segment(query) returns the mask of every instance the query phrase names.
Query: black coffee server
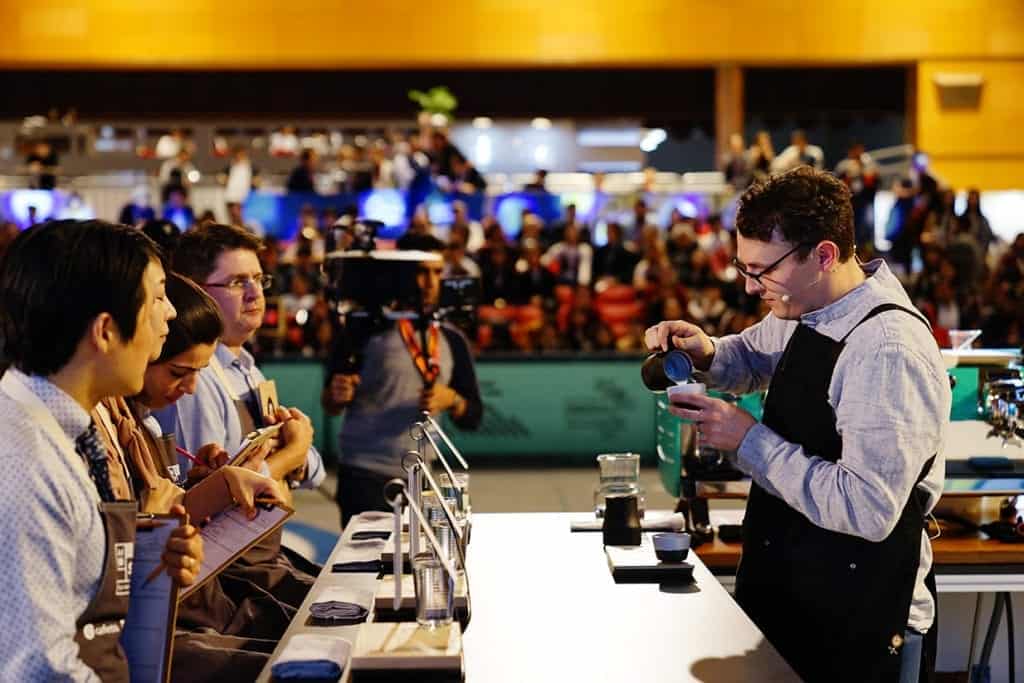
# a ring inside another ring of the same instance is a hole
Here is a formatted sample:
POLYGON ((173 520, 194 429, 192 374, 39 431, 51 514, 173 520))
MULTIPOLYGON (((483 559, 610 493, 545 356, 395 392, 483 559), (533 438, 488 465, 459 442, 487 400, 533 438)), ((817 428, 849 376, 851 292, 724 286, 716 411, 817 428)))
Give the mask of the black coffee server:
POLYGON ((602 528, 604 545, 619 546, 636 546, 641 544, 641 524, 639 510, 638 497, 634 494, 610 495, 605 498, 606 503, 604 519, 602 528))

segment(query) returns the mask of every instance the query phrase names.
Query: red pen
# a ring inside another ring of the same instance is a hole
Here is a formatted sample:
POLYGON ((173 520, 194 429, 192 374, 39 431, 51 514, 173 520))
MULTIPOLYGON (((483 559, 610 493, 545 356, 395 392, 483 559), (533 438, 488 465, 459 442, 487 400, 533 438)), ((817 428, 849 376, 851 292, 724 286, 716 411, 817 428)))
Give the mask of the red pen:
POLYGON ((180 454, 183 455, 189 459, 195 464, 201 464, 199 460, 185 449, 179 446, 175 446, 175 450, 180 454))

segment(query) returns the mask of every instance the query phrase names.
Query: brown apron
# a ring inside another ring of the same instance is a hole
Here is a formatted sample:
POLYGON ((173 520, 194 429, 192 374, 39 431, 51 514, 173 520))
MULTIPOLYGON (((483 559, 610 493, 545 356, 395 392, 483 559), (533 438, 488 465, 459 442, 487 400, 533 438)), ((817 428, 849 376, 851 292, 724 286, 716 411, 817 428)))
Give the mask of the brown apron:
MULTIPOLYGON (((263 592, 258 592, 235 601, 226 594, 219 578, 204 585, 192 596, 179 604, 172 658, 171 679, 174 683, 187 682, 254 679, 265 665, 271 652, 286 629, 294 613, 263 592)), ((142 424, 134 404, 129 402, 125 411, 110 411, 116 422, 116 433, 138 491, 154 490, 171 486, 175 472, 166 463, 177 464, 173 435, 168 439, 158 439, 142 424)))
POLYGON ((79 645, 79 656, 105 683, 129 681, 128 661, 120 643, 120 637, 129 606, 137 508, 134 502, 98 503, 98 510, 104 524, 106 539, 104 565, 97 592, 86 609, 76 622, 75 642, 79 645))
MULTIPOLYGON (((254 546, 221 574, 225 590, 236 602, 253 593, 265 593, 294 610, 298 610, 313 584, 321 568, 293 551, 282 546, 283 529, 280 528, 254 546)), ((234 404, 240 422, 242 434, 248 434, 263 426, 263 419, 258 410, 237 395, 231 386, 218 360, 214 356, 210 362, 210 366, 234 404)))

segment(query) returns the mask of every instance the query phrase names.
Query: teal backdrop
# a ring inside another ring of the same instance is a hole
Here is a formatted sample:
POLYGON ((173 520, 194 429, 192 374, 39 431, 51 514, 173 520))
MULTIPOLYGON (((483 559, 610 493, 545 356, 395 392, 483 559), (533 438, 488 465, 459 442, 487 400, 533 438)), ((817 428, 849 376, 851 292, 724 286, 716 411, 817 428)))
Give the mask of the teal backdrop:
MULTIPOLYGON (((485 455, 489 457, 556 456, 583 461, 603 452, 631 451, 640 453, 648 463, 660 462, 656 455, 656 441, 663 439, 663 451, 671 451, 670 445, 677 436, 672 428, 677 421, 672 416, 656 411, 656 397, 645 389, 639 379, 640 357, 531 359, 525 360, 479 359, 476 366, 485 412, 480 430, 464 433, 449 425, 448 433, 468 457, 485 455)), ((318 403, 323 380, 322 364, 311 360, 286 360, 260 363, 264 373, 277 381, 279 395, 284 404, 296 406, 311 417, 316 431, 316 446, 328 457, 335 456, 341 419, 326 416, 318 403)), ((977 419, 979 369, 963 367, 951 371, 957 379, 951 414, 953 420, 977 419)), ((760 418, 760 396, 744 396, 741 405, 760 418)))
MULTIPOLYGON (((573 458, 589 458, 601 452, 631 451, 640 453, 652 463, 654 458, 654 396, 641 385, 639 374, 640 358, 626 357, 621 359, 496 360, 482 359, 477 362, 477 374, 485 409, 483 423, 477 432, 462 432, 452 427, 448 433, 466 455, 513 456, 556 455, 573 458)), ((261 362, 264 373, 276 381, 280 398, 285 405, 294 405, 311 417, 316 431, 316 444, 324 454, 335 455, 340 418, 328 418, 320 407, 319 396, 323 381, 323 365, 313 361, 261 362)))

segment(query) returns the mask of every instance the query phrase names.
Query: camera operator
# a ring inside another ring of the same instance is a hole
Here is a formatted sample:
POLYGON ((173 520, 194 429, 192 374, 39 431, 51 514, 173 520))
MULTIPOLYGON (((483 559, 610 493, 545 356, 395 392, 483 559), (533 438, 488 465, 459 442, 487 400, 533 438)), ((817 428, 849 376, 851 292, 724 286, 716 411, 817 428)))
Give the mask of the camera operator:
POLYGON ((468 339, 454 326, 431 320, 440 300, 443 242, 431 236, 423 235, 408 247, 436 253, 438 258, 420 262, 416 278, 425 319, 430 320, 426 331, 427 351, 423 351, 422 325, 415 320, 403 319, 372 335, 361 350, 363 358, 357 373, 345 373, 345 351, 337 341, 327 361, 322 401, 325 411, 333 415, 346 410, 340 436, 340 463, 336 498, 341 510, 343 528, 352 516, 368 510, 389 510, 382 493, 383 486, 389 479, 406 476, 400 462, 406 452, 416 448, 408 430, 425 409, 434 415, 447 412, 456 426, 465 430, 477 429, 481 421, 483 409, 468 339))

